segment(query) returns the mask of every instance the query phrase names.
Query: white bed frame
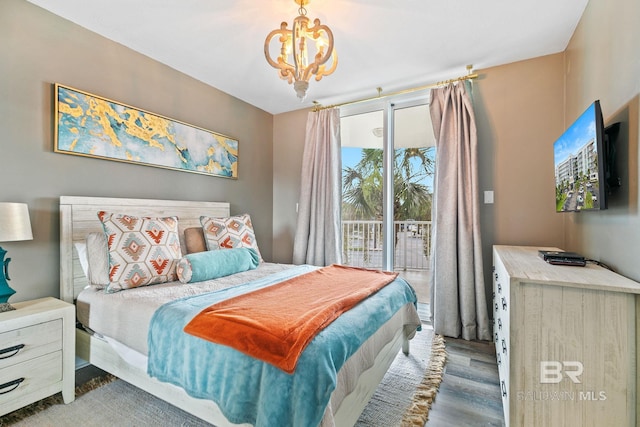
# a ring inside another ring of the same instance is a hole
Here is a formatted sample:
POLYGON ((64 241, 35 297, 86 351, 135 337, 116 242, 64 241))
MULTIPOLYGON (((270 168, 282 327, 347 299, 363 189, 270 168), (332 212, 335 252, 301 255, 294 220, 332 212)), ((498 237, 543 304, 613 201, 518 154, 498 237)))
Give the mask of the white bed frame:
MULTIPOLYGON (((96 214, 101 210, 144 216, 179 216, 179 228, 181 239, 185 228, 200 226, 199 217, 203 215, 226 217, 230 214, 229 204, 222 202, 204 202, 161 200, 61 196, 60 201, 60 298, 72 304, 79 293, 88 283, 74 249, 74 242, 84 242, 88 233, 103 230, 96 214)), ((161 382, 148 376, 146 372, 129 364, 121 358, 106 341, 77 328, 76 333, 76 355, 93 365, 198 417, 219 427, 238 425, 229 422, 214 402, 191 397, 182 389, 170 384, 161 382)), ((375 365, 361 375, 354 391, 344 399, 334 414, 335 426, 353 426, 401 348, 408 355, 408 342, 403 331, 398 331, 393 341, 383 348, 376 358, 375 365)))

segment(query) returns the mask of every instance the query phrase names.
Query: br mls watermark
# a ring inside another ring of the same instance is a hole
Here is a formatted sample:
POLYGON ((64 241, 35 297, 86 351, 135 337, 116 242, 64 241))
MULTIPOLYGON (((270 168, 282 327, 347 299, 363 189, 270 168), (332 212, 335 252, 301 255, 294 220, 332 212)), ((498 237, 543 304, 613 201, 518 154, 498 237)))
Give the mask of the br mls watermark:
POLYGON ((540 383, 544 384, 555 383, 560 383, 563 379, 563 372, 574 384, 580 384, 581 382, 580 377, 584 370, 583 364, 578 361, 565 361, 561 362, 557 361, 540 361, 540 383))
MULTIPOLYGON (((539 380, 541 384, 557 384, 563 381, 570 381, 574 384, 582 384, 581 376, 584 371, 584 367, 582 363, 578 361, 541 361, 540 365, 539 380)), ((607 399, 605 391, 583 390, 572 391, 518 391, 517 396, 518 400, 568 400, 591 401, 603 401, 607 399)))

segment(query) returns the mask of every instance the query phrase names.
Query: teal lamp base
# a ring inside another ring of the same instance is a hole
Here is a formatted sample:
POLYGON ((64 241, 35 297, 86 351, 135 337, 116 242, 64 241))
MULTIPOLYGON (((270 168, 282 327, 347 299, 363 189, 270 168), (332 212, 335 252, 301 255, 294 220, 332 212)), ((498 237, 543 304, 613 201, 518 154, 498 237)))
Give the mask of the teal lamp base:
POLYGON ((10 280, 8 273, 8 265, 12 258, 7 258, 5 261, 5 256, 7 251, 0 247, 0 258, 2 261, 2 267, 0 270, 0 312, 15 310, 8 302, 8 300, 16 291, 12 289, 9 285, 7 280, 10 280))

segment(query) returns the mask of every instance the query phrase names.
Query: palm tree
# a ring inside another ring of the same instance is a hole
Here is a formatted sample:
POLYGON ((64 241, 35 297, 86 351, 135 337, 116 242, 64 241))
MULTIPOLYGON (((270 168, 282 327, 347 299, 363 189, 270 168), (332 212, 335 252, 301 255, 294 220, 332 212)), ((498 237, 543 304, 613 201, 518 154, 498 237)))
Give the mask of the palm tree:
POLYGON ((394 175, 394 220, 403 220, 411 218, 423 220, 431 220, 431 199, 432 193, 427 185, 423 184, 424 179, 428 177, 433 177, 435 165, 435 160, 433 156, 436 147, 430 147, 428 148, 409 148, 396 150, 395 157, 396 165, 394 175), (420 165, 416 167, 415 162, 416 158, 420 161, 420 165))
MULTIPOLYGON (((433 177, 435 164, 434 153, 435 147, 417 148, 397 149, 394 153, 394 174, 393 178, 394 192, 394 221, 401 221, 409 219, 430 220, 432 193, 430 188, 424 184, 425 178, 433 177)), ((362 159, 352 168, 348 167, 343 169, 343 213, 351 219, 358 220, 382 220, 383 212, 382 188, 383 184, 383 149, 362 149, 362 159)), ((378 236, 365 232, 363 243, 367 246, 372 237, 377 242, 378 236)), ((397 244, 399 230, 395 230, 397 244)), ((344 251, 349 251, 345 244, 344 251)), ((348 242, 345 237, 342 242, 348 242)))
MULTIPOLYGON (((435 147, 419 148, 396 149, 394 155, 394 220, 405 220, 411 218, 427 220, 431 218, 431 189, 423 183, 426 178, 433 176, 435 164, 434 153, 435 147)), ((381 219, 382 215, 383 151, 379 149, 362 149, 362 159, 353 168, 348 167, 343 170, 343 201, 354 215, 354 219, 381 219)))

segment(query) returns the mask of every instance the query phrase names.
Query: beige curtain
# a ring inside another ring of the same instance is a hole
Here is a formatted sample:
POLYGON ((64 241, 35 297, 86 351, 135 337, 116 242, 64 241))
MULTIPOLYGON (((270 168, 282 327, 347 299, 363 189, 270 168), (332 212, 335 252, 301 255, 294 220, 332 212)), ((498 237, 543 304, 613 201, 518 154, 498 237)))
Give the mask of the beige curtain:
POLYGON ((462 82, 431 90, 430 110, 436 141, 436 171, 434 185, 434 197, 433 216, 434 230, 432 252, 433 281, 431 291, 431 313, 435 333, 469 340, 476 339, 491 340, 483 274, 479 213, 477 159, 477 135, 473 108, 467 87, 468 82, 462 82))
POLYGON ((335 108, 308 113, 303 158, 297 224, 294 244, 293 263, 323 266, 341 262, 340 238, 341 234, 341 187, 340 120, 339 109, 335 108))

